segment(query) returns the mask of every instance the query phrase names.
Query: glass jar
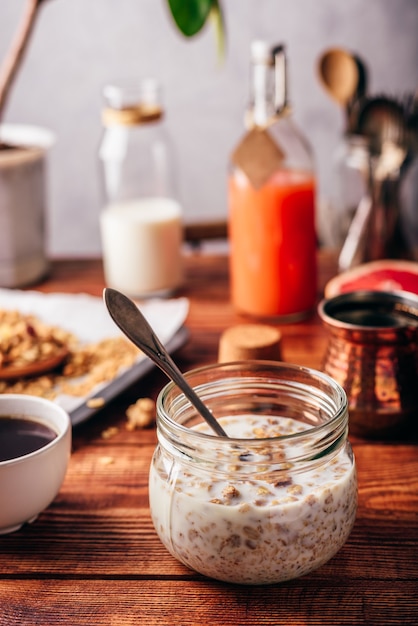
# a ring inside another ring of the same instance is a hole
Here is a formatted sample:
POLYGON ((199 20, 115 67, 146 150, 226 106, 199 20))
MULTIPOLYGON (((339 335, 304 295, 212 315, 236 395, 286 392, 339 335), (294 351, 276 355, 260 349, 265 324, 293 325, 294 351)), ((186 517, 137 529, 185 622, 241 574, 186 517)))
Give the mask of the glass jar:
POLYGON ((346 395, 340 386, 325 374, 298 366, 266 361, 254 361, 212 365, 189 372, 185 376, 227 432, 228 438, 213 435, 175 384, 170 383, 161 392, 157 401, 157 429, 159 443, 155 451, 150 471, 149 487, 150 507, 154 526, 162 542, 173 556, 192 569, 209 577, 239 584, 270 584, 302 576, 326 562, 339 550, 348 537, 355 520, 357 495, 356 469, 351 448, 347 440, 348 416, 346 395))
POLYGON ((340 250, 346 239, 350 226, 361 200, 368 195, 370 174, 370 162, 369 143, 366 137, 359 135, 346 135, 336 149, 333 160, 333 183, 331 203, 332 213, 330 229, 332 234, 332 245, 340 250))
POLYGON ((181 248, 183 235, 182 230, 182 212, 175 187, 174 158, 170 139, 164 124, 164 113, 161 101, 161 87, 155 79, 148 79, 126 85, 107 85, 104 90, 106 104, 103 114, 104 131, 99 151, 102 170, 104 205, 100 220, 105 278, 108 286, 118 289, 132 296, 140 297, 169 295, 180 285, 182 278, 181 248))
POLYGON ((284 47, 278 46, 272 49, 264 42, 254 41, 252 47, 252 69, 251 102, 246 117, 247 132, 232 154, 228 186, 231 298, 236 310, 257 318, 279 318, 282 322, 304 318, 314 310, 317 285, 315 211, 315 181, 312 153, 307 141, 292 119, 287 97, 286 62, 284 47))

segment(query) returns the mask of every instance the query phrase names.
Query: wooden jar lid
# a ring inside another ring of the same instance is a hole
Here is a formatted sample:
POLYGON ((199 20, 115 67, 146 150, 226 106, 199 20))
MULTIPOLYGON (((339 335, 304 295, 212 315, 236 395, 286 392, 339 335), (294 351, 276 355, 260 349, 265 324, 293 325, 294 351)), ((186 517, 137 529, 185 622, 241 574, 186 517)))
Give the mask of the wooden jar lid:
POLYGON ((219 344, 218 362, 226 362, 248 360, 281 360, 281 334, 279 330, 271 326, 259 324, 242 324, 228 328, 222 333, 219 344))

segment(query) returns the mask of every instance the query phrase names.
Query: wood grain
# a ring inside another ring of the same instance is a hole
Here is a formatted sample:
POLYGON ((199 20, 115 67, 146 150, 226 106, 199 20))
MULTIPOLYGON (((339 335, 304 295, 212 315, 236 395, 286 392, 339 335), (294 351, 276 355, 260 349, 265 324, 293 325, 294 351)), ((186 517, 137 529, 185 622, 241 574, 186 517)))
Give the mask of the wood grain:
MULTIPOLYGON (((348 542, 330 562, 306 577, 276 586, 248 587, 218 583, 192 572, 170 556, 154 532, 148 509, 148 469, 157 438, 154 428, 131 432, 126 429, 125 409, 140 396, 155 397, 167 380, 159 370, 153 370, 90 420, 74 429, 73 451, 68 473, 58 497, 36 522, 9 536, 0 537, 0 626, 115 625, 273 625, 416 625, 418 621, 418 452, 416 434, 407 432, 399 441, 370 441, 352 438, 359 479, 359 503, 356 523, 348 542), (101 435, 110 426, 117 426, 117 432, 107 440, 101 435)), ((191 339, 175 356, 183 370, 216 361, 219 337, 226 327, 243 321, 229 303, 227 258, 192 254, 186 258, 186 282, 180 294, 190 298, 190 311, 187 321, 191 339)), ((284 360, 319 368, 327 339, 316 315, 302 323, 282 326, 284 360)), ((42 291, 88 292, 100 296, 104 285, 100 261, 56 261, 48 281, 38 287, 42 291)), ((334 257, 321 253, 321 289, 335 270, 334 257)))

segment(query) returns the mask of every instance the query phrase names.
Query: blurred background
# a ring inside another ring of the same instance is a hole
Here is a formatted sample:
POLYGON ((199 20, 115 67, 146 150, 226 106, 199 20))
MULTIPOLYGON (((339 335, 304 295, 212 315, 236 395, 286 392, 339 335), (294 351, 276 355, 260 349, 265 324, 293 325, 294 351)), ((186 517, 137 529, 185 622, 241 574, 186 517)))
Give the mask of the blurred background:
MULTIPOLYGON (((325 91, 318 80, 318 59, 325 50, 334 46, 344 47, 358 55, 368 66, 368 92, 401 96, 406 92, 414 92, 418 85, 418 0, 242 0, 222 0, 227 32, 227 45, 224 62, 218 60, 214 34, 209 27, 192 39, 185 39, 175 27, 164 0, 49 0, 44 3, 26 58, 7 107, 4 122, 41 125, 55 132, 56 142, 49 157, 49 252, 51 256, 90 257, 100 256, 99 215, 101 204, 97 150, 101 136, 102 89, 108 81, 153 76, 162 82, 169 130, 177 151, 180 195, 186 222, 226 218, 226 175, 229 154, 243 133, 243 118, 249 92, 249 53, 251 40, 261 38, 273 44, 283 42, 287 45, 290 97, 295 119, 310 141, 314 151, 318 176, 318 198, 321 211, 329 207, 332 190, 332 160, 344 129, 344 113, 325 91)), ((4 55, 21 13, 24 0, 0 0, 0 57, 4 55)), ((326 233, 320 233, 322 241, 326 244, 326 233)))

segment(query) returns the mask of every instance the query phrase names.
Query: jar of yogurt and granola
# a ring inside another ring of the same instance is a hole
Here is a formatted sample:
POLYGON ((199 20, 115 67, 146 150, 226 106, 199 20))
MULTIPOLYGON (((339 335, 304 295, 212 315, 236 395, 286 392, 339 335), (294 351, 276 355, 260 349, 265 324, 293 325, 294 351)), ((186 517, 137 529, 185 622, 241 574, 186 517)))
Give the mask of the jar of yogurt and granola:
POLYGON ((149 493, 152 519, 160 539, 173 556, 192 569, 214 579, 243 584, 270 584, 299 577, 324 564, 344 545, 354 524, 357 504, 357 484, 354 458, 347 438, 348 424, 347 398, 341 387, 329 377, 317 371, 283 363, 254 361, 213 365, 189 372, 186 377, 226 431, 228 438, 215 435, 196 413, 177 386, 170 382, 162 391, 157 402, 157 428, 159 441, 150 470, 149 493))

